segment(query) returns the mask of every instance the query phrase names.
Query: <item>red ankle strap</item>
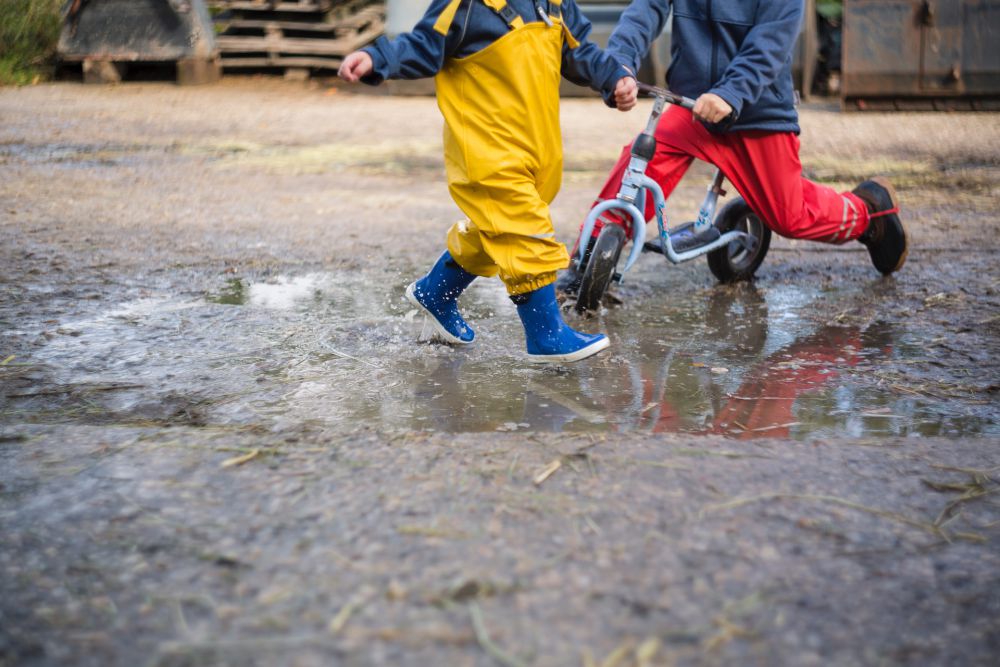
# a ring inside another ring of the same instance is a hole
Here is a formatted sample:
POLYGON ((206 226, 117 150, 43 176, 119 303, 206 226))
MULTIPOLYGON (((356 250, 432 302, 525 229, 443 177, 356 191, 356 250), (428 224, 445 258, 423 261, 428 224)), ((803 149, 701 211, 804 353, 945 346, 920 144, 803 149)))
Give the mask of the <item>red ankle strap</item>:
POLYGON ((883 211, 878 212, 869 214, 869 219, 886 216, 892 214, 899 214, 899 208, 894 206, 894 208, 883 211))

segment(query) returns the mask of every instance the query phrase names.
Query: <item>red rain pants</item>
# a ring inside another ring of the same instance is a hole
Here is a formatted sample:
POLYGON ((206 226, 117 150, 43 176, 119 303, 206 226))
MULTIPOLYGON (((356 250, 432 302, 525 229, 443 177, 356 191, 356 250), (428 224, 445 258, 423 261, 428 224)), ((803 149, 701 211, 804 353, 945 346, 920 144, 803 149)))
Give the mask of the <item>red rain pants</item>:
MULTIPOLYGON (((863 201, 851 192, 838 193, 831 188, 813 183, 802 176, 799 155, 799 139, 794 133, 753 130, 716 134, 710 132, 699 122, 694 122, 690 111, 671 105, 660 119, 656 130, 657 152, 645 173, 662 187, 665 199, 669 196, 695 158, 716 165, 749 205, 775 233, 789 238, 841 244, 859 237, 868 227, 868 211, 863 201)), ((630 145, 626 145, 599 196, 598 202, 615 197, 630 159, 630 145)), ((609 210, 595 226, 595 236, 604 220, 622 221, 617 211, 609 210)), ((645 216, 648 221, 654 217, 652 197, 647 197, 645 216)))

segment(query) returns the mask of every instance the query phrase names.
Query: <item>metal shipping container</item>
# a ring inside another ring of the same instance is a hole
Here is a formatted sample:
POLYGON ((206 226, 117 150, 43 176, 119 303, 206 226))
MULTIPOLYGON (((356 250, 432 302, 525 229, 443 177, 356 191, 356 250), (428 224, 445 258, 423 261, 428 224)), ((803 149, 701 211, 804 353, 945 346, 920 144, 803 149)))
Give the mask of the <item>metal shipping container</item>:
POLYGON ((183 84, 207 83, 217 80, 221 73, 212 25, 204 0, 80 0, 69 4, 58 45, 58 55, 63 63, 82 63, 84 81, 99 83, 117 82, 130 65, 145 64, 170 64, 176 68, 177 82, 183 84))
POLYGON ((1000 0, 845 0, 843 40, 842 100, 846 108, 875 109, 931 109, 935 108, 1000 109, 1000 0))

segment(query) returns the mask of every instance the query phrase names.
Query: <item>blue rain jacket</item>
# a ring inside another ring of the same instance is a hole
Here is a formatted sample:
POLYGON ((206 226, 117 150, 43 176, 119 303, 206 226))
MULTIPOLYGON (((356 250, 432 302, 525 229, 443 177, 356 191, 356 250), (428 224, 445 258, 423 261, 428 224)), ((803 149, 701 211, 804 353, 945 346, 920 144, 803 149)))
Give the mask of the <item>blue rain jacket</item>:
POLYGON ((803 12, 803 0, 633 0, 622 16, 609 41, 608 52, 620 61, 636 68, 652 42, 662 32, 672 7, 671 61, 667 74, 667 85, 672 91, 693 98, 708 92, 718 95, 733 107, 735 118, 724 130, 762 130, 799 132, 798 118, 791 74, 792 51, 799 33, 803 12))
MULTIPOLYGON (((373 58, 373 71, 361 81, 375 86, 386 79, 415 79, 434 76, 441 68, 445 58, 461 58, 478 52, 509 32, 510 28, 499 15, 479 0, 467 0, 459 7, 446 37, 433 30, 434 23, 451 0, 432 0, 429 8, 411 32, 402 34, 391 40, 381 36, 373 45, 363 49, 373 58)), ((562 55, 561 74, 566 79, 604 93, 606 101, 618 80, 631 74, 615 60, 587 39, 591 31, 591 23, 580 11, 574 0, 563 0, 561 7, 563 20, 569 32, 581 43, 575 50, 564 44, 562 55)), ((541 21, 536 6, 549 10, 546 0, 506 0, 526 23, 541 21)), ((552 6, 550 13, 558 16, 558 9, 552 6)))

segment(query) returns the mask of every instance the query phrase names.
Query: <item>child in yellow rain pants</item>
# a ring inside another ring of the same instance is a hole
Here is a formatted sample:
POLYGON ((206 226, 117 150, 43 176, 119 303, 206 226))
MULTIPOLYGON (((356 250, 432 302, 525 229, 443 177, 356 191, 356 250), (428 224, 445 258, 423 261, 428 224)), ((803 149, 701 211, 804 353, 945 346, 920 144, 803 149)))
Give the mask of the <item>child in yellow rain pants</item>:
POLYGON ((391 40, 380 38, 373 46, 346 56, 339 73, 342 79, 375 85, 388 78, 417 78, 435 76, 438 103, 445 120, 444 137, 445 163, 450 193, 468 219, 454 225, 447 234, 447 249, 428 274, 407 288, 407 297, 431 318, 439 337, 452 344, 470 344, 476 336, 458 311, 457 298, 476 277, 501 277, 524 325, 529 359, 542 362, 568 362, 586 358, 609 346, 606 336, 578 333, 563 321, 553 286, 557 271, 569 265, 565 245, 556 241, 548 207, 561 185, 562 157, 558 91, 560 76, 603 92, 623 111, 635 105, 636 87, 632 74, 587 40, 591 25, 570 0, 435 0, 413 31, 391 40))

